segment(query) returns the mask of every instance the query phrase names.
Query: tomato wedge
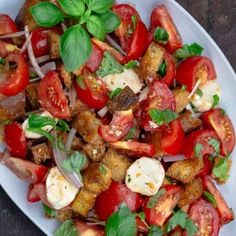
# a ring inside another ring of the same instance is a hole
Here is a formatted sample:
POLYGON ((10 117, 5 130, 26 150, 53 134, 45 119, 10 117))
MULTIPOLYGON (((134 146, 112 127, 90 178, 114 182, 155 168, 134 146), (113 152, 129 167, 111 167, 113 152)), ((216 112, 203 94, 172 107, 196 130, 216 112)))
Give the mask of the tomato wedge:
POLYGON ((182 188, 176 185, 167 185, 165 186, 159 190, 159 194, 162 191, 163 194, 155 201, 152 197, 146 199, 143 210, 145 212, 147 224, 154 225, 160 226, 159 227, 163 225, 172 213, 172 212, 174 208, 177 204, 180 198, 181 189, 182 188))
POLYGON ((220 222, 223 224, 229 223, 230 221, 234 220, 234 215, 232 211, 229 207, 227 203, 220 192, 213 183, 208 176, 206 176, 203 178, 203 184, 204 188, 208 191, 215 197, 217 210, 220 218, 220 222))
POLYGON ((166 49, 171 53, 175 52, 175 51, 183 46, 181 37, 174 23, 172 18, 167 9, 165 5, 158 5, 153 11, 151 15, 150 24, 151 27, 150 31, 152 36, 157 26, 164 28, 168 33, 169 34, 169 38, 168 42, 165 46, 166 49))
POLYGON ((17 64, 17 68, 6 72, 1 74, 0 77, 0 82, 1 80, 0 87, 0 94, 2 94, 6 96, 13 96, 19 93, 26 88, 29 82, 29 73, 27 64, 23 56, 18 53, 14 52, 8 55, 6 59, 7 63, 12 62, 10 63, 15 63, 17 64))
POLYGON ((36 189, 34 188, 34 184, 30 184, 28 189, 27 200, 30 202, 37 202, 41 200, 38 194, 36 189))
POLYGON ((7 15, 5 14, 0 14, 0 35, 7 34, 15 32, 17 32, 17 28, 14 21, 7 15))
POLYGON ((113 148, 125 153, 127 155, 133 157, 138 157, 145 156, 152 157, 155 153, 155 147, 153 144, 149 144, 132 141, 117 141, 119 142, 110 143, 110 146, 113 148))
POLYGON ((21 125, 17 123, 13 123, 11 124, 5 125, 4 130, 4 142, 7 149, 12 156, 17 157, 22 159, 26 159, 27 148, 26 139, 26 138, 22 129, 21 125))
MULTIPOLYGON (((218 236, 219 231, 220 227, 219 217, 216 210, 213 206, 213 205, 209 203, 202 199, 199 199, 194 202, 191 206, 189 212, 189 216, 197 226, 198 228, 198 234, 196 235, 213 236, 218 236)), ((187 232, 184 232, 184 236, 188 236, 187 232)))
POLYGON ((44 166, 36 164, 30 161, 24 160, 17 158, 13 157, 9 157, 4 160, 5 164, 17 177, 30 183, 36 184, 41 182, 44 178, 48 170, 48 168, 44 166))
POLYGON ((70 113, 67 100, 63 90, 62 85, 57 72, 53 71, 51 71, 46 74, 46 76, 40 81, 38 93, 41 105, 44 109, 51 113, 54 117, 58 118, 62 118, 62 119, 70 117, 70 113))
POLYGON ((99 135, 107 142, 115 142, 121 139, 126 135, 127 135, 129 131, 132 127, 134 119, 132 109, 125 111, 118 111, 114 113, 113 118, 110 124, 108 125, 100 125, 99 129, 98 130, 99 135))
POLYGON ((213 144, 212 146, 210 140, 215 140, 220 143, 218 137, 214 131, 208 130, 197 130, 188 135, 186 138, 185 144, 183 150, 183 154, 188 158, 200 157, 204 157, 204 155, 216 155, 217 153, 213 144))
POLYGON ((215 80, 216 78, 216 72, 214 66, 212 62, 209 58, 201 56, 196 56, 188 58, 187 59, 181 62, 177 68, 176 73, 176 80, 179 84, 184 85, 186 86, 188 91, 191 92, 193 89, 197 81, 200 80, 202 85, 206 83, 208 79, 209 80, 215 80))
POLYGON ((211 174, 212 170, 212 163, 209 158, 209 156, 205 155, 203 158, 204 166, 199 172, 197 175, 198 176, 203 177, 211 174))
POLYGON ((127 188, 125 184, 120 183, 113 181, 107 190, 103 192, 97 197, 95 205, 95 211, 97 215, 100 220, 107 220, 110 215, 114 212, 118 210, 121 203, 126 203, 132 211, 136 211, 137 210, 141 207, 142 203, 142 199, 140 195, 140 194, 132 192, 132 191, 127 188), (104 208, 104 202, 106 206, 104 208))
POLYGON ((232 152, 235 146, 235 133, 234 128, 230 119, 221 109, 215 109, 204 113, 201 117, 203 124, 204 127, 209 129, 213 129, 219 137, 222 143, 222 145, 221 154, 225 156, 232 152))
POLYGON ((85 72, 84 71, 83 75, 78 78, 77 83, 75 83, 75 87, 77 92, 77 96, 80 100, 91 108, 98 109, 100 109, 104 107, 107 103, 109 99, 108 93, 108 89, 103 81, 99 79, 94 77, 93 75, 89 75, 85 72))

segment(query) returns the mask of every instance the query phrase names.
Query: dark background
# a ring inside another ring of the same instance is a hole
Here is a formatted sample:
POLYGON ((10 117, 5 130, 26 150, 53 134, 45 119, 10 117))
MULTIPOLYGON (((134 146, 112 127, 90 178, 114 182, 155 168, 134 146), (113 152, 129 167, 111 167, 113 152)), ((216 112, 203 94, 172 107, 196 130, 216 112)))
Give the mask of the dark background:
MULTIPOLYGON (((176 0, 186 9, 190 12, 207 31, 217 43, 225 54, 228 59, 235 70, 236 70, 236 48, 235 44, 236 38, 236 0, 176 0)), ((44 235, 17 207, 9 198, 0 186, 0 235, 3 236, 13 235, 22 236, 42 236, 44 235)), ((146 0, 138 0, 141 1, 148 1, 146 0)))

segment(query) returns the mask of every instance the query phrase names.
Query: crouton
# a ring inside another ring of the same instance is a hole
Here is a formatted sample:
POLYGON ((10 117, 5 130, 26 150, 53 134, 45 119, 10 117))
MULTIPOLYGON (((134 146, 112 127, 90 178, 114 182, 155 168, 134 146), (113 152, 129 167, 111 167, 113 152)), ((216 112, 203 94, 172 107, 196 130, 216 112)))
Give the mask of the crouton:
POLYGON ((201 196, 203 192, 203 188, 201 179, 199 178, 195 178, 197 179, 193 179, 190 183, 186 184, 186 185, 183 192, 181 193, 180 200, 179 199, 178 205, 179 207, 183 207, 190 204, 200 197, 201 196))
POLYGON ((124 180, 126 175, 126 172, 128 168, 131 164, 131 162, 127 156, 120 154, 114 150, 110 148, 109 148, 106 154, 102 160, 102 163, 105 165, 111 170, 112 174, 112 179, 118 182, 124 180))
POLYGON ((83 187, 79 192, 74 200, 72 204, 72 210, 76 213, 81 214, 79 215, 85 216, 88 214, 89 210, 93 208, 95 203, 96 198, 96 194, 93 193, 85 189, 87 188, 83 187))
POLYGON ((63 222, 72 218, 72 213, 73 213, 72 209, 67 209, 65 210, 61 209, 63 210, 59 210, 56 216, 56 219, 61 222, 63 222))
POLYGON ((186 90, 184 90, 184 91, 179 88, 177 88, 172 91, 174 95, 175 99, 176 107, 176 112, 179 113, 183 111, 185 109, 189 102, 189 99, 188 98, 190 93, 186 90))
POLYGON ((60 58, 60 52, 59 48, 60 42, 60 35, 55 32, 51 31, 49 33, 49 52, 51 59, 55 59, 60 58))
POLYGON ((39 144, 35 146, 31 147, 31 151, 33 155, 33 161, 37 164, 41 164, 41 162, 45 162, 46 160, 51 159, 51 157, 49 149, 47 144, 45 143, 41 143, 43 144, 39 144))
POLYGON ((38 89, 39 83, 31 83, 27 86, 26 91, 27 108, 28 111, 36 110, 39 109, 40 105, 38 95, 38 89))
POLYGON ((58 63, 57 66, 57 70, 62 81, 67 88, 70 88, 72 85, 72 77, 71 73, 68 72, 63 64, 64 63, 58 63))
POLYGON ((189 111, 185 111, 184 113, 179 116, 181 117, 179 117, 184 131, 185 133, 189 133, 201 127, 202 123, 202 121, 198 118, 193 116, 191 112, 189 111))
POLYGON ((103 141, 99 141, 95 144, 91 144, 89 143, 83 146, 84 151, 86 152, 88 156, 92 159, 93 162, 96 162, 101 161, 101 160, 104 156, 105 155, 106 147, 105 143, 103 141))
POLYGON ((182 182, 185 183, 189 183, 193 180, 195 176, 203 167, 204 166, 203 161, 197 158, 193 159, 191 159, 180 161, 174 162, 168 169, 166 173, 166 175, 172 178, 182 182))

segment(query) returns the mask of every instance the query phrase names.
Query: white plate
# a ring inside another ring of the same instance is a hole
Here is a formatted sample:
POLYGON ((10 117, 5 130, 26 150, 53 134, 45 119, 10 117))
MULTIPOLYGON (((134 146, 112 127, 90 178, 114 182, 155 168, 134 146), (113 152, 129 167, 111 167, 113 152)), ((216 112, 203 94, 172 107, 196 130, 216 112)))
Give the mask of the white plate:
MULTIPOLYGON (((149 25, 149 16, 154 6, 158 4, 163 3, 167 6, 182 36, 185 43, 197 42, 204 47, 204 54, 208 56, 212 59, 217 71, 218 80, 223 90, 223 98, 222 107, 226 109, 236 128, 236 111, 235 107, 236 95, 236 77, 232 68, 222 52, 202 27, 177 3, 172 0, 146 0, 141 1, 129 0, 127 1, 123 0, 119 0, 118 3, 132 2, 135 4, 144 21, 149 25)), ((57 226, 57 222, 44 218, 42 210, 41 204, 31 204, 26 201, 27 184, 19 180, 9 171, 4 166, 0 166, 0 181, 2 186, 10 197, 27 216, 47 235, 52 235, 57 226)), ((230 179, 226 185, 220 188, 226 200, 236 213, 236 160, 235 151, 232 155, 233 163, 230 179)), ((23 0, 0 0, 0 12, 4 12, 9 14, 13 17, 15 17, 20 6, 23 2, 23 0)), ((236 235, 236 221, 233 222, 223 227, 219 235, 225 236, 236 235)))

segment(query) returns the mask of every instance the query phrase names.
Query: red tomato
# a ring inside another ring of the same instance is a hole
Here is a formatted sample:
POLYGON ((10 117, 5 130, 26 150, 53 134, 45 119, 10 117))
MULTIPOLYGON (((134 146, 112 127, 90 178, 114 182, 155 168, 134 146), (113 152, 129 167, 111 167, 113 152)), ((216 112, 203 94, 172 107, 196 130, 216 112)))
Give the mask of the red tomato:
POLYGON ((175 110, 175 99, 173 94, 169 88, 168 87, 168 86, 156 80, 150 85, 148 96, 148 97, 144 102, 142 108, 143 112, 142 113, 141 125, 144 130, 147 131, 155 131, 159 130, 160 127, 156 126, 158 125, 153 126, 152 123, 153 123, 151 118, 149 114, 150 109, 156 108, 155 109, 163 110, 168 109, 175 110))
POLYGON ((16 26, 14 22, 8 15, 4 14, 0 14, 0 35, 7 34, 11 33, 16 32, 18 31, 16 26))
POLYGON ((27 181, 34 184, 39 183, 43 180, 48 170, 48 168, 44 166, 36 164, 30 161, 24 160, 18 158, 10 157, 9 157, 4 160, 5 161, 5 165, 19 178, 23 180, 27 181))
POLYGON ((37 202, 41 200, 38 194, 36 189, 35 189, 33 184, 30 184, 28 189, 27 200, 30 202, 37 202))
POLYGON ((168 33, 169 34, 169 38, 168 42, 165 46, 166 49, 171 53, 175 52, 177 49, 182 48, 183 44, 182 45, 182 40, 176 27, 171 16, 168 11, 165 5, 158 5, 153 11, 151 15, 151 19, 150 22, 151 26, 151 30, 149 30, 153 33, 155 30, 157 26, 164 28, 168 33))
MULTIPOLYGON (((218 236, 218 234, 220 227, 219 221, 219 217, 216 210, 213 206, 213 205, 209 203, 202 199, 199 199, 194 202, 191 206, 189 212, 189 216, 197 226, 198 228, 198 234, 196 235, 213 236, 218 236)), ((185 232, 184 235, 187 236, 187 232, 185 232)))
POLYGON ((75 226, 77 230, 79 236, 102 236, 106 235, 104 233, 104 229, 103 231, 102 227, 95 225, 89 225, 89 224, 85 222, 80 220, 77 220, 73 223, 75 223, 75 226))
POLYGON ((39 182, 41 183, 34 184, 34 187, 35 191, 39 197, 42 202, 48 206, 53 209, 53 207, 48 201, 46 191, 46 183, 44 182, 39 182))
POLYGON ((230 221, 234 220, 234 215, 232 211, 229 207, 219 190, 218 190, 214 184, 210 179, 208 176, 206 176, 202 178, 204 188, 209 192, 215 197, 217 210, 220 218, 220 222, 223 224, 229 223, 230 221))
POLYGON ((135 217, 137 228, 138 228, 138 232, 140 232, 147 233, 149 229, 148 230, 148 225, 143 222, 139 216, 137 216, 135 217))
POLYGON ((166 153, 172 155, 176 155, 180 153, 183 147, 185 139, 184 132, 180 121, 179 120, 175 120, 166 126, 166 128, 162 131, 161 146, 162 150, 166 153))
POLYGON ((110 124, 108 125, 100 125, 100 126, 98 130, 99 135, 107 142, 115 142, 119 140, 128 134, 129 131, 132 127, 134 119, 132 111, 132 109, 125 111, 118 111, 114 113, 113 118, 110 124))
POLYGON ((205 84, 208 80, 215 80, 216 78, 216 72, 214 66, 212 62, 209 58, 201 56, 195 56, 186 59, 179 64, 176 71, 176 78, 177 82, 181 84, 186 86, 188 91, 191 92, 193 89, 195 85, 198 80, 201 80, 201 84, 205 84))
POLYGON ((149 205, 151 197, 146 200, 143 210, 144 211, 146 216, 146 220, 148 224, 153 225, 162 226, 166 221, 172 213, 172 212, 174 208, 177 204, 180 198, 181 190, 182 189, 178 186, 174 185, 167 185, 161 189, 165 191, 163 195, 155 202, 153 207, 149 205))
POLYGON ((97 71, 98 70, 100 65, 103 58, 103 52, 97 45, 93 43, 92 46, 92 53, 89 58, 87 62, 86 63, 86 67, 89 71, 89 72, 93 73, 97 71))
POLYGON ((63 118, 68 118, 70 117, 70 113, 67 100, 63 90, 62 85, 57 72, 53 71, 49 71, 46 75, 40 82, 38 91, 39 99, 43 108, 49 112, 55 117, 65 119, 63 118))
POLYGON ((204 166, 197 175, 198 176, 203 177, 207 175, 210 175, 212 171, 212 163, 209 158, 208 156, 204 156, 203 158, 204 166))
POLYGON ((29 82, 29 73, 27 64, 23 56, 18 53, 11 53, 6 57, 7 63, 12 62, 17 64, 17 68, 6 72, 1 74, 0 77, 1 82, 0 85, 0 94, 2 94, 6 96, 13 96, 19 93, 26 88, 29 82))
POLYGON ((84 74, 81 78, 80 76, 81 82, 81 84, 75 83, 75 87, 77 92, 77 96, 80 100, 91 108, 98 109, 100 109, 104 107, 107 103, 109 99, 108 93, 108 89, 103 81, 97 78, 96 78, 92 75, 87 75, 85 72, 84 74))
POLYGON ((21 125, 17 123, 13 123, 11 124, 5 125, 4 130, 4 142, 7 149, 12 156, 24 159, 26 158, 27 147, 26 142, 26 138, 22 129, 21 125))
POLYGON ((140 195, 140 194, 132 192, 132 191, 127 188, 125 184, 120 183, 116 182, 113 181, 107 190, 103 192, 97 197, 95 205, 95 211, 97 215, 100 220, 107 220, 111 214, 119 209, 119 207, 122 203, 126 203, 128 207, 129 207, 131 211, 135 211, 139 209, 141 207, 142 203, 142 199, 140 195), (105 208, 104 206, 105 203, 105 208))
POLYGON ((196 154, 199 156, 197 157, 202 157, 205 155, 211 155, 216 154, 216 152, 213 146, 209 144, 210 139, 214 139, 220 142, 215 132, 210 130, 197 130, 188 135, 185 142, 183 150, 183 154, 188 158, 192 158, 196 157, 196 154), (196 151, 199 152, 195 154, 197 145, 199 146, 198 150, 196 151))
POLYGON ((204 113, 201 117, 203 122, 203 126, 209 129, 213 129, 219 137, 222 143, 222 145, 221 154, 226 156, 227 155, 232 152, 235 146, 235 133, 234 128, 230 119, 227 115, 223 113, 221 109, 215 109, 204 113))
POLYGON ((110 142, 110 146, 115 149, 117 149, 129 156, 134 157, 138 157, 145 156, 152 157, 155 153, 155 147, 153 144, 149 144, 132 141, 117 141, 119 142, 111 143, 110 142))
POLYGON ((7 57, 10 53, 15 52, 16 54, 19 50, 17 46, 9 43, 4 42, 0 40, 0 57, 4 57, 3 58, 7 57))

